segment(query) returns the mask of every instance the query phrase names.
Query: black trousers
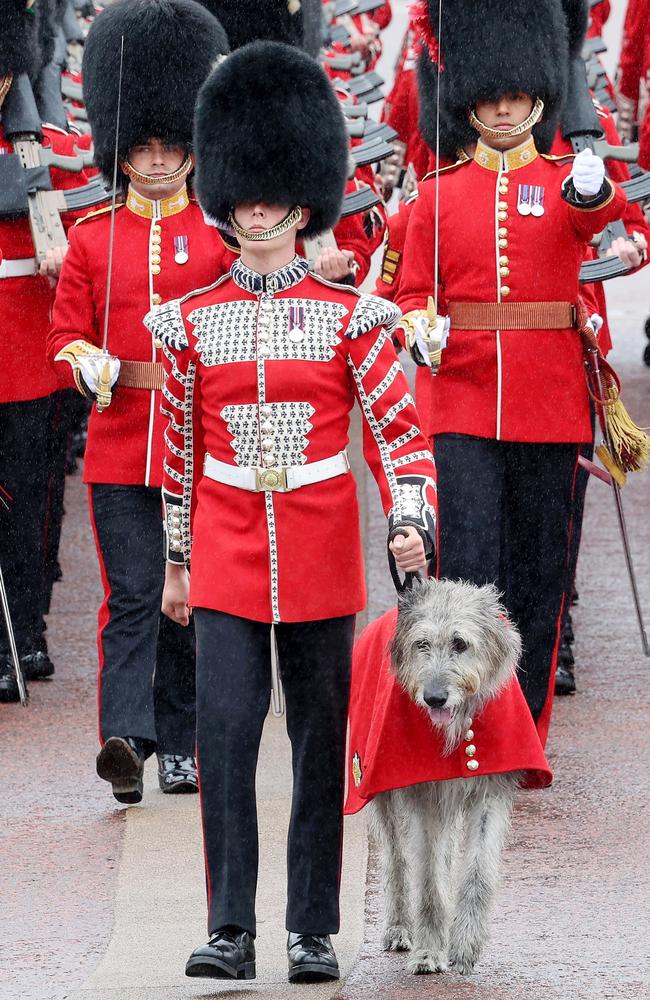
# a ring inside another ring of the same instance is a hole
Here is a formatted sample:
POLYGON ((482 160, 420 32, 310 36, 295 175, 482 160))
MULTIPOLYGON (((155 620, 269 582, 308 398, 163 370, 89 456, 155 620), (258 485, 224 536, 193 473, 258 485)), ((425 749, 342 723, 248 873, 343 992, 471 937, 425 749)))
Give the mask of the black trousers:
MULTIPOLYGON (((53 396, 30 401, 0 404, 0 484, 12 498, 9 512, 0 506, 0 562, 4 576, 19 655, 24 655, 41 636, 47 590, 43 587, 49 478, 48 450, 53 396)), ((0 654, 8 652, 5 630, 3 624, 0 628, 0 654)))
POLYGON ((43 581, 43 601, 45 614, 49 613, 53 586, 59 576, 59 566, 58 557, 64 509, 65 471, 67 443, 77 406, 77 400, 85 401, 75 390, 61 390, 53 395, 49 426, 48 449, 47 459, 49 472, 47 508, 45 527, 45 543, 43 581))
POLYGON ((571 543, 577 463, 579 444, 535 444, 506 442, 454 434, 436 435, 433 444, 438 476, 439 518, 439 576, 454 579, 463 579, 479 585, 492 581, 504 595, 505 605, 521 633, 524 646, 519 678, 534 719, 538 720, 546 704, 554 672, 559 629, 571 543))
POLYGON ((195 744, 195 657, 193 628, 175 624, 160 612, 164 573, 161 496, 158 489, 141 486, 92 484, 89 495, 106 598, 99 612, 99 708, 100 736, 103 741, 113 736, 132 736, 155 744, 160 752, 193 755, 195 744))
MULTIPOLYGON (((271 626, 197 607, 194 611, 197 641, 197 742, 205 849, 209 933, 231 923, 256 934, 255 903, 258 866, 258 840, 255 777, 263 725, 269 708, 271 684, 271 626)), ((279 662, 285 694, 287 727, 292 747, 293 791, 288 841, 288 898, 286 916, 286 930, 302 933, 329 934, 339 931, 339 889, 342 840, 346 728, 355 615, 313 622, 277 624, 276 629, 279 662)))

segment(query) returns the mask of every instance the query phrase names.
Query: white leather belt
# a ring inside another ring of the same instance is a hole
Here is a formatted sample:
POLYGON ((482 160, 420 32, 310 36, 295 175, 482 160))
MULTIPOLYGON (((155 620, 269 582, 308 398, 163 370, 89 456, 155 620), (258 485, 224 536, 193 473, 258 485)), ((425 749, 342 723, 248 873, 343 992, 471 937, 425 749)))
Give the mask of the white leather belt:
POLYGON ((329 458, 299 466, 262 468, 234 466, 220 461, 207 454, 204 460, 203 474, 217 482, 253 492, 270 491, 287 492, 308 485, 334 478, 347 473, 350 469, 347 453, 343 451, 329 458))
POLYGON ((31 276, 36 274, 38 270, 36 258, 28 258, 9 260, 3 259, 0 263, 0 279, 25 276, 31 276))

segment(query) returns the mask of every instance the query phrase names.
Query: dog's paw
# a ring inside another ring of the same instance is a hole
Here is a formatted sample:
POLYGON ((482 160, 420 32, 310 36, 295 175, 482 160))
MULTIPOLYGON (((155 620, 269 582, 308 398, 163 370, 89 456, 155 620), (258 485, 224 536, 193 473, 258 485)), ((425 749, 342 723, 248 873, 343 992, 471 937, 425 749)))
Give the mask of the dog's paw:
POLYGON ((418 950, 411 957, 408 964, 408 971, 415 975, 423 975, 447 971, 447 961, 445 957, 426 950, 418 950))
POLYGON ((478 958, 478 954, 469 952, 464 952, 456 951, 452 948, 449 955, 449 965, 453 967, 456 972, 462 975, 470 975, 474 970, 478 958))
POLYGON ((401 925, 391 925, 385 929, 382 939, 382 948, 386 951, 409 951, 412 946, 411 937, 407 928, 401 925))

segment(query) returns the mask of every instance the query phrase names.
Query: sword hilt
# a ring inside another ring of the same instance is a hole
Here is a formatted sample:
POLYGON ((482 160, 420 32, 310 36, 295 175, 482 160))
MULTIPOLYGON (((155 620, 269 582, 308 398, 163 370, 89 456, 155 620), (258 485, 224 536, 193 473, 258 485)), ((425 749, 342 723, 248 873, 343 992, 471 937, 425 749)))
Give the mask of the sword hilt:
POLYGON ((109 361, 103 363, 98 382, 98 386, 96 394, 96 399, 97 411, 100 413, 110 405, 112 400, 111 377, 109 361))

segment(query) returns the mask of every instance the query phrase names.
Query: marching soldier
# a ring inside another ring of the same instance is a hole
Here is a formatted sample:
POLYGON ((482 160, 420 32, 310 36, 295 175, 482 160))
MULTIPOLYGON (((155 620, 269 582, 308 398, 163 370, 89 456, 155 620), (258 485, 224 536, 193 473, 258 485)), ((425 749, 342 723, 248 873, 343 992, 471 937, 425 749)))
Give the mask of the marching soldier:
MULTIPOLYGON (((408 225, 398 297, 409 339, 432 336, 442 351, 439 373, 432 380, 430 367, 418 369, 418 403, 431 430, 439 480, 439 575, 498 584, 523 637, 522 686, 543 740, 548 731, 571 523, 572 501, 580 446, 592 440, 589 396, 583 369, 584 324, 577 321, 579 268, 590 238, 623 213, 625 194, 605 177, 604 164, 589 151, 559 160, 541 155, 536 140, 550 144, 562 103, 568 62, 566 25, 560 2, 531 0, 509 14, 497 0, 483 3, 479 19, 474 4, 458 0, 443 18, 441 72, 424 66, 423 104, 434 106, 436 77, 440 85, 440 153, 449 158, 457 148, 474 148, 474 156, 444 171, 422 183, 408 225), (448 321, 429 319, 426 306, 431 295, 448 321), (508 61, 502 44, 505 38, 514 49, 508 61)), ((417 361, 428 361, 428 350, 416 348, 417 361)), ((435 120, 426 139, 436 148, 435 120)), ((433 28, 428 39, 430 52, 437 54, 433 28)))
POLYGON ((185 625, 192 607, 197 636, 197 735, 207 880, 210 942, 192 952, 186 967, 187 976, 249 979, 255 977, 257 846, 255 772, 261 734, 270 699, 272 625, 275 629, 293 753, 293 806, 289 832, 287 913, 289 980, 338 979, 338 964, 329 936, 338 932, 345 736, 354 622, 365 601, 356 494, 346 455, 350 411, 356 397, 364 415, 364 448, 392 528, 402 525, 406 536, 391 542, 401 569, 422 567, 434 537, 435 472, 406 381, 389 336, 399 314, 392 305, 309 274, 307 261, 295 253, 296 237, 315 235, 334 224, 340 211, 347 170, 347 143, 341 110, 324 72, 310 57, 279 43, 256 42, 230 55, 204 85, 197 107, 197 191, 203 207, 213 218, 229 218, 241 244, 241 257, 222 281, 151 312, 146 322, 164 345, 170 418, 166 438, 163 492, 167 527, 167 570, 162 609, 185 625))
MULTIPOLYGON (((0 18, 0 258, 0 481, 11 498, 10 512, 0 511, 0 555, 23 673, 28 680, 41 680, 55 673, 44 642, 43 621, 49 596, 46 574, 46 526, 50 472, 48 460, 52 443, 52 419, 56 401, 56 381, 45 359, 45 343, 53 300, 53 286, 67 248, 63 234, 59 245, 50 246, 39 261, 26 207, 12 199, 20 188, 11 172, 16 167, 22 174, 23 166, 14 148, 16 137, 25 138, 21 128, 32 117, 27 106, 43 57, 38 45, 40 7, 24 0, 7 0, 0 18)), ((76 160, 76 137, 53 126, 42 126, 32 145, 76 160)), ((4 630, 0 628, 0 701, 18 701, 18 687, 9 660, 4 630)), ((63 190, 86 183, 85 171, 69 172, 51 166, 49 173, 53 189, 63 190)), ((73 219, 65 213, 62 220, 66 229, 73 219)))
POLYGON ((47 351, 62 384, 74 386, 96 403, 90 418, 84 472, 105 597, 99 613, 99 728, 102 747, 97 759, 98 775, 111 783, 116 800, 130 804, 141 800, 144 759, 157 749, 160 785, 164 792, 196 791, 194 665, 194 636, 159 613, 163 581, 161 492, 164 416, 170 402, 162 393, 161 345, 141 323, 146 312, 191 289, 209 284, 227 270, 233 257, 214 228, 208 225, 187 184, 193 168, 191 137, 195 95, 216 59, 228 49, 220 22, 192 0, 118 0, 97 17, 88 34, 83 63, 86 102, 94 136, 97 163, 107 178, 113 173, 121 40, 124 44, 118 156, 120 184, 125 194, 112 220, 110 208, 92 213, 75 226, 57 294, 47 351), (167 69, 161 77, 161 52, 167 69))

